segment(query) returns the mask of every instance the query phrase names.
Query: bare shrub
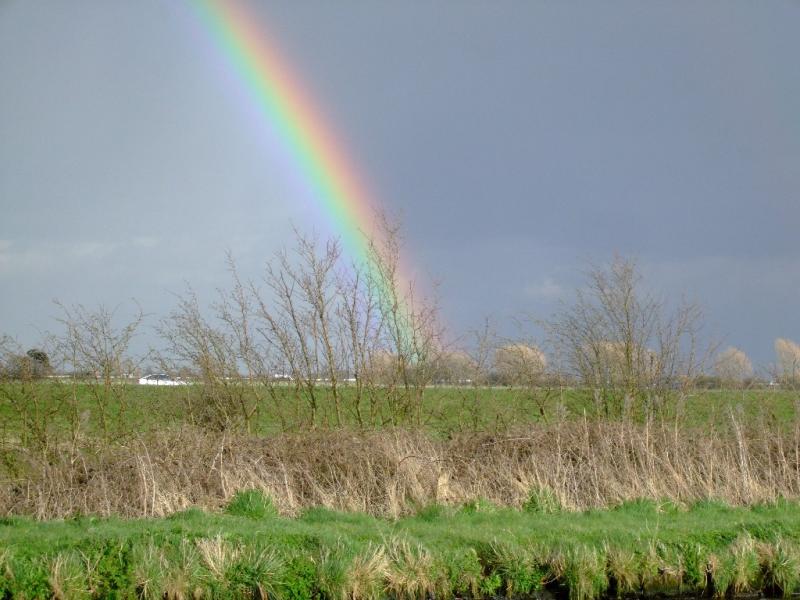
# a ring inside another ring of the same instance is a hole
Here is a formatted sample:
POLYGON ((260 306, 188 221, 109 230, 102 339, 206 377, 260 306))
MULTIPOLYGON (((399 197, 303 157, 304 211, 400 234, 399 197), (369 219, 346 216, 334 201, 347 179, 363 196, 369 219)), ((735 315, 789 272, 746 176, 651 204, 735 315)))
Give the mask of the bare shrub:
POLYGON ((698 353, 697 336, 700 328, 701 312, 695 304, 681 303, 673 312, 668 312, 663 302, 642 290, 641 279, 633 260, 616 257, 610 265, 591 267, 586 287, 578 291, 575 304, 567 305, 549 321, 544 324, 554 348, 554 353, 563 363, 562 368, 594 391, 598 412, 608 416, 623 415, 635 401, 647 414, 660 409, 676 390, 688 386, 705 358, 698 353))
POLYGON ((377 214, 376 219, 377 235, 368 240, 368 257, 366 266, 375 286, 377 303, 383 319, 384 357, 389 357, 393 364, 387 375, 392 376, 386 386, 386 399, 390 408, 390 416, 392 424, 413 423, 419 425, 422 421, 423 396, 427 387, 434 379, 439 358, 444 349, 442 328, 438 318, 438 307, 435 302, 420 296, 414 288, 414 281, 405 281, 400 272, 402 240, 398 223, 389 219, 385 214, 377 214))
POLYGON ((239 387, 235 388, 236 407, 248 432, 251 428, 254 418, 268 407, 278 419, 284 431, 291 427, 291 410, 286 404, 277 381, 286 371, 284 359, 265 338, 263 327, 259 319, 260 298, 252 285, 244 283, 241 279, 233 256, 229 253, 227 259, 233 287, 228 291, 220 290, 218 300, 215 306, 219 320, 227 329, 232 345, 231 354, 236 363, 230 371, 236 371, 235 376, 227 376, 224 381, 229 384, 233 381, 239 387), (238 377, 240 368, 243 369, 242 380, 238 377))
POLYGON ((458 393, 461 403, 458 415, 462 429, 466 424, 472 431, 478 431, 482 424, 483 415, 481 410, 482 402, 491 393, 489 386, 492 375, 491 369, 496 336, 490 321, 486 319, 482 328, 472 332, 472 342, 469 346, 470 351, 460 351, 464 358, 459 358, 460 366, 458 370, 465 369, 462 376, 466 378, 459 381, 458 393))
POLYGON ((335 294, 337 290, 336 270, 341 256, 341 247, 336 240, 328 240, 321 251, 317 241, 296 232, 296 244, 292 254, 284 250, 277 253, 274 263, 267 263, 264 281, 272 297, 266 298, 252 287, 258 305, 257 317, 262 321, 265 338, 282 356, 294 380, 296 396, 307 404, 309 424, 312 428, 318 425, 320 383, 325 383, 326 391, 331 394, 335 406, 334 424, 340 426, 342 422, 342 406, 339 388, 339 378, 342 368, 337 326, 333 321, 336 317, 335 294))
POLYGON ((109 309, 102 305, 93 310, 82 305, 68 306, 56 301, 63 315, 58 319, 64 328, 63 335, 55 339, 62 367, 73 372, 73 387, 80 377, 94 401, 94 406, 102 433, 107 437, 122 435, 127 432, 125 422, 127 407, 128 379, 136 369, 138 362, 129 353, 131 342, 144 319, 144 314, 138 304, 130 318, 119 324, 116 314, 118 309, 109 309))
MULTIPOLYGON (((6 441, 6 436, 19 443, 22 447, 46 454, 49 449, 58 443, 58 436, 62 428, 59 421, 63 416, 69 400, 68 390, 56 380, 42 380, 43 376, 51 370, 48 350, 39 349, 24 354, 18 344, 8 336, 0 336, 0 408, 6 416, 0 432, 2 442, 6 441)), ((9 448, 4 442, 0 448, 0 456, 5 459, 14 453, 12 444, 9 448)))
POLYGON ((259 399, 242 379, 240 371, 240 359, 249 360, 247 341, 246 314, 240 323, 245 329, 236 327, 232 310, 225 297, 221 299, 222 318, 214 324, 204 316, 197 297, 190 288, 183 297, 178 298, 178 306, 159 324, 159 331, 166 344, 165 353, 160 360, 164 369, 174 372, 186 367, 192 370, 199 379, 199 385, 187 389, 186 406, 190 422, 212 429, 223 430, 239 427, 249 428, 259 408, 259 399))
POLYGON ((296 231, 294 247, 280 251, 266 264, 263 277, 257 281, 242 281, 232 257, 227 258, 233 281, 232 289, 219 291, 219 299, 211 306, 212 316, 207 318, 192 290, 178 300, 178 307, 159 327, 167 346, 161 363, 174 372, 187 367, 197 373, 203 385, 198 394, 186 394, 200 401, 189 405, 190 413, 201 418, 198 422, 224 428, 242 422, 248 430, 259 411, 269 403, 280 419, 284 430, 293 428, 341 427, 354 420, 361 428, 389 423, 422 423, 421 410, 424 390, 434 377, 441 348, 435 307, 414 298, 412 284, 401 279, 399 272, 399 244, 396 231, 383 221, 387 230, 369 242, 369 254, 361 263, 343 265, 341 245, 336 239, 323 242, 296 231), (277 382, 286 383, 278 393, 277 382))
POLYGON ((25 466, 15 478, 5 474, 8 484, 0 488, 0 513, 28 514, 47 519, 78 514, 163 515, 192 506, 220 509, 241 489, 259 489, 272 496, 281 512, 292 515, 311 505, 392 516, 409 513, 431 502, 460 504, 482 498, 497 504, 520 507, 530 500, 532 491, 549 495, 564 509, 604 507, 639 498, 689 503, 711 497, 737 506, 800 496, 800 428, 785 429, 764 418, 745 425, 732 415, 717 430, 677 428, 670 422, 567 422, 515 430, 502 435, 472 432, 443 439, 403 430, 368 432, 357 436, 343 430, 286 434, 264 439, 242 434, 208 432, 189 428, 154 432, 134 441, 100 446, 86 445, 75 455, 55 449, 47 459, 25 454, 25 466))
POLYGON ((339 344, 346 382, 352 384, 353 392, 350 396, 348 408, 361 428, 381 422, 379 417, 381 400, 380 378, 376 374, 376 357, 380 356, 381 338, 383 334, 384 320, 378 304, 378 297, 374 280, 364 268, 354 264, 348 271, 340 272, 337 278, 337 297, 336 314, 338 321, 339 344))

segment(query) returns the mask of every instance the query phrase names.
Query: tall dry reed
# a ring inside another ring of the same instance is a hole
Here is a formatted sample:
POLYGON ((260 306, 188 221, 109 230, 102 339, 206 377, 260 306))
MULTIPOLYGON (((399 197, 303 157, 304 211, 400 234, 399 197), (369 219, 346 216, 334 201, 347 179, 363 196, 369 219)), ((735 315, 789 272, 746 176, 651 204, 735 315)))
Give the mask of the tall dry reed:
POLYGON ((534 490, 543 490, 568 509, 602 507, 637 498, 668 499, 679 503, 714 498, 737 506, 782 497, 800 498, 800 426, 784 427, 762 423, 746 425, 731 417, 728 424, 714 432, 678 427, 671 423, 572 422, 526 428, 502 434, 469 434, 444 441, 416 431, 394 430, 360 433, 342 431, 305 433, 264 438, 244 435, 214 434, 190 428, 152 433, 124 443, 110 444, 88 441, 79 447, 53 451, 47 456, 6 448, 4 466, 0 466, 0 514, 27 514, 43 519, 80 514, 139 516, 160 516, 192 506, 217 509, 243 488, 258 488, 269 494, 283 513, 294 514, 307 507, 318 506, 390 516, 408 513, 431 503, 458 504, 482 498, 501 505, 522 506, 534 490))

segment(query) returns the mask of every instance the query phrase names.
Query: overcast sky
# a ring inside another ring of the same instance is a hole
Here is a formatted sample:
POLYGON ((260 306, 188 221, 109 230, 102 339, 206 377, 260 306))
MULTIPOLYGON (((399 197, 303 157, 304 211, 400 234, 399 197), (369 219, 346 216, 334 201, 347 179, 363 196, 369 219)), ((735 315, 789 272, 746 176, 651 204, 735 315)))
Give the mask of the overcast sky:
MULTIPOLYGON (((800 34, 800 2, 754 2, 469 2, 249 1, 336 130, 383 205, 402 216, 412 262, 419 272, 438 281, 445 320, 456 331, 470 330, 491 314, 508 335, 514 331, 510 318, 523 312, 545 317, 578 286, 587 260, 605 261, 616 252, 637 257, 650 287, 666 297, 688 296, 704 305, 710 329, 761 364, 772 361, 774 337, 800 338, 800 34)), ((255 122, 251 106, 198 26, 188 2, 176 0, 0 0, 0 330, 31 344, 40 329, 55 329, 53 298, 69 303, 117 305, 136 297, 147 312, 164 316, 187 281, 206 296, 225 281, 224 252, 229 247, 249 275, 290 238, 290 224, 330 234, 273 137, 255 122)))

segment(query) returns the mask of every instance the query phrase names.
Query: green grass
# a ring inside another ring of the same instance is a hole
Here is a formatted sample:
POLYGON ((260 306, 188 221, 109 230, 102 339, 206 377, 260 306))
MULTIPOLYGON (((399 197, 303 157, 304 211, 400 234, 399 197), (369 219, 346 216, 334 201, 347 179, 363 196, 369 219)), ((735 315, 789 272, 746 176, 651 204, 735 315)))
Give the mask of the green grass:
MULTIPOLYGON (((425 390, 419 422, 399 423, 420 428, 428 432, 443 435, 458 431, 502 431, 514 426, 554 420, 592 418, 597 417, 589 390, 571 389, 532 392, 507 388, 431 387, 425 390)), ((773 423, 793 423, 797 415, 798 392, 774 390, 695 390, 679 404, 671 404, 662 417, 672 420, 678 412, 684 425, 710 427, 725 421, 731 411, 748 422, 763 418, 773 423)), ((106 427, 114 435, 134 434, 186 423, 192 418, 187 408, 187 399, 203 394, 203 385, 164 387, 127 385, 115 387, 106 409, 106 427)), ((103 415, 95 395, 103 391, 86 384, 63 384, 39 383, 27 388, 38 396, 44 411, 54 409, 47 422, 53 433, 64 432, 77 422, 83 434, 94 435, 102 433, 103 415)), ((308 428, 308 410, 304 401, 296 396, 291 386, 276 386, 279 410, 272 399, 264 397, 251 426, 252 433, 267 435, 284 430, 302 430, 308 428)), ((19 413, 7 399, 8 394, 0 394, 0 435, 13 435, 26 429, 19 413)), ((389 407, 381 398, 372 416, 365 402, 361 405, 364 428, 375 429, 392 424, 389 407)), ((328 387, 317 389, 319 404, 317 427, 333 427, 335 412, 328 387)), ((353 404, 354 390, 345 386, 341 387, 344 427, 358 426, 353 404)), ((1 384, 5 391, 19 389, 19 384, 1 384)), ((31 406, 30 400, 22 405, 31 406)))
POLYGON ((415 516, 395 521, 312 508, 297 519, 282 518, 266 508, 272 504, 252 491, 237 495, 226 513, 210 514, 194 509, 156 520, 132 520, 81 518, 64 521, 38 522, 23 517, 0 520, 0 598, 161 597, 271 597, 289 600, 312 598, 377 598, 472 597, 528 594, 546 588, 576 600, 628 593, 672 592, 721 594, 750 591, 787 594, 798 591, 800 582, 800 505, 786 502, 736 509, 709 501, 684 509, 648 501, 630 502, 614 509, 578 513, 517 511, 487 506, 456 508, 430 507, 415 516))

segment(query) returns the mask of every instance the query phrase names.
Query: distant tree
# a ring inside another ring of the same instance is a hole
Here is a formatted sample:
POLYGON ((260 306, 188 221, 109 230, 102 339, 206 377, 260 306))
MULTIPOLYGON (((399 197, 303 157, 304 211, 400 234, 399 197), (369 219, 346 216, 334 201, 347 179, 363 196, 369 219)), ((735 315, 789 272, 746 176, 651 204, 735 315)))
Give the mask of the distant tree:
POLYGON ((32 348, 27 351, 26 355, 39 364, 49 368, 50 364, 49 358, 48 354, 44 351, 36 348, 32 348))
POLYGON ((619 385, 628 380, 635 378, 639 384, 649 382, 654 377, 657 366, 657 357, 655 352, 645 347, 635 346, 627 348, 625 342, 603 340, 596 344, 591 350, 595 372, 592 376, 608 385, 619 385), (630 355, 634 356, 634 365, 629 364, 630 355), (630 373, 631 369, 636 370, 635 374, 630 373))
POLYGON ((42 378, 50 372, 50 362, 47 353, 38 349, 32 349, 23 354, 10 338, 6 337, 0 345, 2 349, 2 374, 4 378, 9 379, 29 381, 42 378))
POLYGON ((33 362, 28 356, 21 354, 8 354, 5 358, 3 367, 4 377, 8 379, 20 381, 27 381, 35 379, 33 367, 33 362))
POLYGON ((389 386, 395 384, 398 359, 396 354, 388 350, 380 348, 381 349, 374 349, 367 358, 366 365, 363 370, 362 376, 382 386, 389 386))
POLYGON ((30 366, 33 377, 38 379, 47 376, 51 371, 50 360, 48 354, 43 350, 36 348, 31 348, 26 353, 26 357, 30 360, 31 364, 30 366))
POLYGON ((781 384, 793 386, 800 383, 800 346, 796 343, 787 339, 780 338, 775 340, 776 364, 776 377, 781 384))
POLYGON ((753 376, 753 367, 751 362, 744 352, 737 348, 733 347, 729 347, 720 353, 715 360, 714 368, 715 374, 719 379, 722 385, 735 386, 742 386, 746 380, 753 376))
POLYGON ((547 361, 543 352, 535 346, 522 343, 515 343, 499 347, 495 352, 495 367, 499 380, 506 385, 530 385, 540 380, 547 366, 547 361))
POLYGON ((434 371, 434 380, 438 382, 451 384, 466 383, 472 380, 476 366, 474 360, 467 352, 457 349, 443 351, 439 353, 434 371))

